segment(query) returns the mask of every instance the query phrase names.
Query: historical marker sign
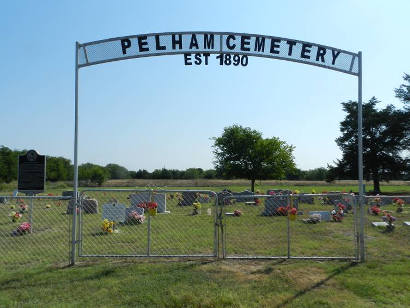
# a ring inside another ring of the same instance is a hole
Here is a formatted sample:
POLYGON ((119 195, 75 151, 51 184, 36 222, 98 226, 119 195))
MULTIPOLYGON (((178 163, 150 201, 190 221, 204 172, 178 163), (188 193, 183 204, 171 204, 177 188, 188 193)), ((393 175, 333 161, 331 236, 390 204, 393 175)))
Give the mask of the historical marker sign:
POLYGON ((39 193, 44 191, 46 171, 46 159, 44 155, 40 155, 34 150, 30 150, 24 155, 19 155, 18 174, 18 191, 25 193, 39 193))

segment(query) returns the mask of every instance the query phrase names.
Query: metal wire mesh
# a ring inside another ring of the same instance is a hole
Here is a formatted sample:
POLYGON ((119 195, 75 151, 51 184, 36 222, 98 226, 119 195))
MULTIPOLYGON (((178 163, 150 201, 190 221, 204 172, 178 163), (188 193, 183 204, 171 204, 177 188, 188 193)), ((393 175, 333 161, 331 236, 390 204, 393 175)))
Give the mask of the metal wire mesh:
POLYGON ((33 197, 24 196, 22 197, 4 196, 0 198, 0 248, 1 254, 0 265, 5 266, 26 265, 43 263, 50 264, 63 264, 68 262, 70 247, 69 239, 71 224, 71 216, 66 214, 69 198, 65 197, 33 196, 33 197))
POLYGON ((410 247, 410 196, 406 195, 388 196, 380 195, 375 196, 367 196, 365 199, 366 208, 365 227, 365 243, 367 258, 371 260, 374 256, 377 256, 387 260, 392 258, 392 251, 396 249, 393 241, 386 241, 384 249, 380 249, 380 245, 379 240, 381 237, 386 238, 392 237, 396 240, 400 241, 402 248, 407 251, 407 257, 408 255, 408 247, 410 247), (392 216, 394 221, 391 222, 391 226, 389 226, 389 219, 386 219, 388 215, 392 216))
POLYGON ((318 194, 297 195, 292 197, 292 201, 298 203, 296 220, 290 222, 290 255, 294 257, 321 257, 344 258, 358 258, 358 236, 357 232, 358 228, 358 213, 354 196, 348 194, 335 193, 331 194, 318 194))
POLYGON ((82 192, 80 216, 80 256, 182 256, 216 256, 217 252, 215 198, 215 193, 204 191, 179 191, 125 190, 89 190, 82 192), (114 222, 114 228, 108 232, 103 230, 104 219, 114 222), (150 212, 150 202, 155 202, 157 207, 155 212, 150 212))
POLYGON ((78 63, 79 67, 119 60, 140 57, 189 53, 207 53, 242 54, 252 56, 282 59, 318 66, 354 75, 359 75, 358 54, 323 45, 284 38, 253 34, 217 32, 174 32, 172 33, 160 33, 144 34, 85 43, 79 45, 78 56, 78 63))
POLYGON ((348 194, 310 195, 290 195, 288 191, 271 191, 265 195, 245 195, 233 194, 224 198, 222 214, 223 224, 223 248, 224 256, 228 258, 331 258, 358 259, 357 238, 358 223, 355 198, 348 194), (339 221, 335 221, 338 214, 341 208, 344 212, 339 221))

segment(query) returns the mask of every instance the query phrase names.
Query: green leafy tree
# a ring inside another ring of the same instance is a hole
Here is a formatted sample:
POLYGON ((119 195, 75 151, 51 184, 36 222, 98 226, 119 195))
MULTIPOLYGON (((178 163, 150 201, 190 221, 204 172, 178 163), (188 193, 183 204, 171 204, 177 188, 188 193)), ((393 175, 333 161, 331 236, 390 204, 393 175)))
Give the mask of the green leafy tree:
POLYGON ((71 172, 72 166, 70 160, 67 159, 62 157, 57 157, 47 156, 46 165, 46 172, 47 180, 52 181, 62 181, 71 179, 71 172))
POLYGON ((406 136, 402 141, 409 151, 410 147, 410 75, 408 74, 404 74, 403 78, 405 82, 405 83, 401 84, 399 88, 395 89, 395 93, 397 98, 398 98, 403 102, 404 106, 405 114, 408 120, 404 124, 404 128, 406 132, 406 136))
MULTIPOLYGON (((405 123, 408 121, 405 111, 396 109, 393 105, 389 105, 383 109, 377 111, 376 106, 379 102, 374 96, 368 103, 363 103, 363 169, 365 180, 373 180, 374 187, 373 189, 374 193, 380 193, 380 181, 403 178, 404 174, 408 171, 409 159, 404 156, 405 145, 403 141, 406 137, 405 123)), ((335 167, 332 167, 329 176, 341 178, 357 178, 358 170, 358 151, 357 146, 358 142, 357 127, 358 129, 357 112, 357 103, 353 101, 342 103, 346 116, 340 125, 341 136, 336 139, 336 142, 342 151, 342 159, 338 160, 335 167)))
POLYGON ((295 168, 293 153, 294 147, 287 144, 276 137, 264 139, 261 133, 250 128, 245 128, 239 125, 235 125, 225 128, 221 137, 213 137, 214 143, 215 166, 218 171, 225 176, 229 177, 246 178, 251 181, 251 190, 254 191, 254 186, 256 179, 265 179, 269 178, 276 179, 280 179, 284 177, 286 173, 295 168))
POLYGON ((404 84, 401 84, 399 88, 395 89, 395 93, 396 97, 400 99, 405 105, 405 106, 408 110, 410 107, 410 75, 408 74, 404 74, 403 78, 405 82, 404 84))
POLYGON ((89 163, 85 163, 85 164, 80 165, 78 171, 78 175, 79 179, 85 181, 93 183, 95 183, 101 186, 103 182, 107 180, 109 176, 108 172, 104 167, 97 165, 89 163))
POLYGON ((111 163, 112 164, 107 164, 105 167, 107 170, 109 174, 109 178, 112 179, 126 179, 130 177, 130 175, 128 171, 125 167, 121 166, 120 165, 111 163))

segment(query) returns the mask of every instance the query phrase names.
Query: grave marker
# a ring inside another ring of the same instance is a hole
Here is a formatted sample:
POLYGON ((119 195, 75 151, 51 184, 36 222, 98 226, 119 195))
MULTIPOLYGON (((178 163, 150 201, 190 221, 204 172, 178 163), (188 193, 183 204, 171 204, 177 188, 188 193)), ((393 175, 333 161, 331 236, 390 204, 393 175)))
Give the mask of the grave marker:
POLYGON ((102 207, 102 215, 103 219, 108 219, 109 221, 113 221, 119 223, 124 223, 126 218, 126 207, 124 204, 114 203, 107 203, 109 204, 104 204, 102 207))

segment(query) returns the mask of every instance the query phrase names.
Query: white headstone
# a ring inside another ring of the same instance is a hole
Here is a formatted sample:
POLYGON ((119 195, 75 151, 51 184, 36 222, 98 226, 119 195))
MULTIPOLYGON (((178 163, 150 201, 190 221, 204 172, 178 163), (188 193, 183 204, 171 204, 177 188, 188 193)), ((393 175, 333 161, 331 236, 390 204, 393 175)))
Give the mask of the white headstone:
POLYGON ((326 211, 310 211, 308 216, 317 214, 321 216, 321 221, 329 221, 331 220, 331 216, 330 212, 326 211))
POLYGON ((121 222, 121 223, 125 222, 126 216, 126 207, 124 204, 114 203, 107 203, 102 206, 102 215, 103 219, 107 219, 111 221, 118 222, 116 223, 121 222))

